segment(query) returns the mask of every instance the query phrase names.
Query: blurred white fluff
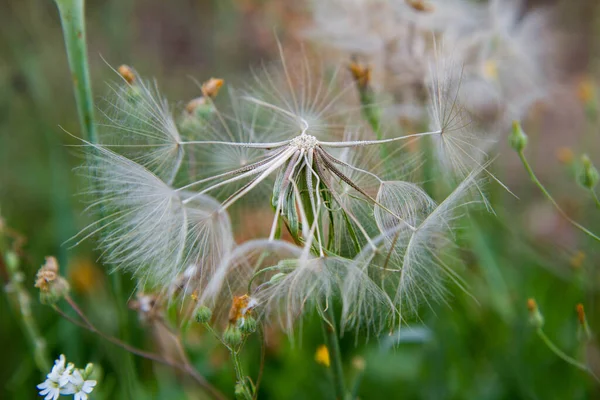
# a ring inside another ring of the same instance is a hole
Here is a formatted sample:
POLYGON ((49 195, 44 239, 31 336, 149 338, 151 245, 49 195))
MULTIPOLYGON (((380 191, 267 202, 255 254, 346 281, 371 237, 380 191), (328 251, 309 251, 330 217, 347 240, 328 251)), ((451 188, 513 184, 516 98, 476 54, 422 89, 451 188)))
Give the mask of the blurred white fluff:
POLYGON ((479 116, 485 116, 490 128, 504 128, 506 123, 523 116, 535 101, 544 98, 550 88, 557 84, 556 66, 562 56, 559 52, 561 35, 553 24, 554 7, 525 8, 523 0, 491 0, 487 3, 464 0, 424 0, 426 11, 417 11, 407 0, 324 0, 312 2, 313 25, 306 35, 313 40, 341 52, 347 58, 357 55, 368 61, 373 70, 373 86, 392 93, 395 104, 394 110, 404 117, 418 121, 422 116, 414 111, 422 105, 423 95, 422 89, 432 78, 428 73, 427 66, 435 56, 434 40, 443 42, 451 53, 446 55, 464 68, 463 83, 469 95, 459 97, 464 106, 479 116))
POLYGON ((101 218, 82 230, 73 240, 80 241, 99 232, 103 261, 130 272, 139 279, 141 284, 163 287, 171 282, 190 265, 195 266, 194 278, 204 285, 208 276, 212 275, 223 255, 229 251, 233 244, 230 222, 226 213, 220 211, 219 203, 207 196, 198 196, 191 202, 183 203, 187 194, 176 191, 147 169, 133 161, 100 146, 90 146, 88 165, 83 168, 92 184, 92 189, 87 193, 94 201, 88 208, 97 211, 101 218))

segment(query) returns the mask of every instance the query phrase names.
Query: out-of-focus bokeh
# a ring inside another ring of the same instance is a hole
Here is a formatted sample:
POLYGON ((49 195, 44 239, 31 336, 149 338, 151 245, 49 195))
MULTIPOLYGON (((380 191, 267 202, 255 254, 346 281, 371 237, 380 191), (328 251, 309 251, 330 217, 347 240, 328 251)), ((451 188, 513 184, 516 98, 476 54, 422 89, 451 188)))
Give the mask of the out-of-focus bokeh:
MULTIPOLYGON (((584 303, 591 332, 599 331, 600 246, 573 229, 531 183, 516 155, 506 146, 507 131, 490 153, 498 155, 491 169, 518 198, 491 182, 488 193, 496 213, 477 213, 461 233, 465 262, 460 272, 472 297, 453 285, 448 303, 435 304, 399 334, 356 343, 350 335, 341 340, 348 379, 361 374, 360 399, 600 399, 600 388, 594 379, 557 357, 536 335, 528 320, 527 298, 535 298, 545 318, 545 331, 563 351, 587 364, 600 376, 600 350, 596 341, 581 341, 575 305, 584 303)), ((56 255, 75 294, 97 324, 108 332, 119 333, 108 268, 98 263, 93 240, 73 248, 63 243, 90 222, 76 193, 83 186, 73 169, 81 163, 74 141, 65 131, 81 136, 59 18, 53 0, 0 0, 0 223, 25 238, 20 250, 25 288, 30 291, 32 311, 53 358, 62 353, 79 365, 92 360, 103 376, 92 399, 129 399, 133 393, 156 399, 202 398, 193 386, 172 370, 141 359, 124 357, 122 350, 59 318, 52 308, 39 304, 33 286, 35 273, 47 255, 56 255), (139 374, 135 384, 122 366, 131 361, 139 374), (132 385, 141 385, 142 389, 134 392, 132 385)), ((351 60, 342 52, 331 52, 326 45, 314 41, 313 1, 221 0, 86 1, 88 48, 94 95, 98 105, 109 91, 106 83, 115 79, 114 68, 124 63, 133 66, 142 76, 155 78, 164 95, 180 105, 201 94, 196 82, 215 77, 242 84, 251 77, 251 68, 277 58, 277 41, 292 53, 304 46, 311 47, 311 53, 334 65, 347 65, 351 60)), ((521 13, 543 6, 556 7, 550 30, 562 36, 551 50, 557 53, 553 86, 523 116, 524 126, 530 136, 529 158, 540 178, 567 213, 593 231, 600 231, 600 214, 589 194, 576 183, 576 162, 584 152, 600 165, 600 124, 597 93, 600 89, 600 4, 596 1, 528 1, 521 13)), ((267 345, 259 399, 305 399, 332 398, 328 369, 314 359, 323 340, 320 325, 311 317, 303 324, 301 336, 292 341, 275 329, 266 331, 267 345)), ((36 366, 9 286, 0 298, 0 337, 2 360, 0 367, 0 399, 32 399, 38 395, 35 386, 44 379, 36 366)), ((234 375, 226 352, 207 336, 190 334, 191 352, 196 368, 228 396, 233 397, 234 375)), ((134 310, 127 310, 128 341, 146 349, 157 345, 161 332, 140 322, 134 310)), ((260 362, 260 344, 257 339, 249 343, 242 359, 250 376, 258 375, 260 362)), ((0 281, 4 287, 9 278, 4 264, 0 262, 0 281)), ((134 293, 134 283, 125 278, 125 293, 134 293)))

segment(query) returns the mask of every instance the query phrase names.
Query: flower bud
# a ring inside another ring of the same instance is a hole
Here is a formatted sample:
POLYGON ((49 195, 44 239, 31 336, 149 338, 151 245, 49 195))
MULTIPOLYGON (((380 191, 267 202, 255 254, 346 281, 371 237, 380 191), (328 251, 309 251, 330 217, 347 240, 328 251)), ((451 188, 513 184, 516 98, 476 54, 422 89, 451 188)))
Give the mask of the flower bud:
POLYGON ((248 392, 247 388, 240 382, 237 382, 235 386, 235 390, 234 392, 236 399, 244 400, 252 397, 248 392))
POLYGON ((135 79, 135 74, 132 69, 132 68, 124 64, 120 66, 119 66, 117 71, 126 82, 130 85, 134 83, 135 79))
POLYGON ((70 288, 68 283, 59 273, 59 268, 56 258, 49 256, 46 260, 45 264, 41 267, 37 273, 36 278, 35 287, 40 289, 40 300, 43 304, 47 304, 51 305, 54 304, 69 293, 70 288))
POLYGON ((242 335, 241 331, 237 326, 229 325, 226 329, 223 335, 223 341, 228 345, 233 347, 237 346, 241 343, 242 339, 242 335))
POLYGON ((581 169, 578 177, 579 179, 579 183, 584 187, 588 189, 593 189, 597 184, 600 178, 598 171, 587 154, 581 155, 581 169))
POLYGON ((522 152, 525 148, 529 139, 523 130, 520 123, 517 121, 513 121, 512 130, 511 134, 509 136, 509 144, 514 150, 518 152, 522 152))
POLYGON ((271 284, 275 284, 281 281, 286 275, 285 273, 277 273, 270 278, 269 283, 271 284))
POLYGON ((579 323, 578 336, 580 340, 590 340, 593 336, 589 327, 585 313, 584 305, 580 303, 576 305, 577 318, 579 323))
POLYGON ((255 332, 257 328, 258 323, 257 323, 256 319, 251 316, 247 316, 247 317, 239 319, 238 322, 238 326, 240 330, 243 334, 249 334, 255 332))
POLYGON ((210 320, 212 316, 212 312, 208 307, 202 305, 202 306, 198 307, 195 312, 195 320, 199 323, 208 323, 210 320))
POLYGON ((88 363, 82 373, 83 378, 86 379, 90 377, 93 372, 94 368, 94 366, 92 363, 88 363))
POLYGON ((538 329, 544 325, 544 319, 534 299, 530 298, 527 302, 527 307, 529 311, 530 316, 529 317, 529 321, 531 325, 538 329))

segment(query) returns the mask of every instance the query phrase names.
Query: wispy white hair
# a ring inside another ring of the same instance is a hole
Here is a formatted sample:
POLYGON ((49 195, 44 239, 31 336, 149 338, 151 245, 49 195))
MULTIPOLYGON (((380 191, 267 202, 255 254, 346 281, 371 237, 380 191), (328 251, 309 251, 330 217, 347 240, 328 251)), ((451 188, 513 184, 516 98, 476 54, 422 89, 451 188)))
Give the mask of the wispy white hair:
POLYGON ((128 271, 138 278, 142 284, 165 287, 182 272, 192 264, 196 270, 194 276, 204 283, 233 244, 230 222, 227 214, 221 211, 218 202, 208 196, 197 196, 193 201, 184 203, 188 193, 176 191, 157 176, 136 162, 102 147, 90 145, 88 164, 82 168, 92 187, 87 194, 94 200, 87 209, 96 210, 100 218, 82 230, 73 240, 78 242, 99 233, 100 237, 99 244, 104 261, 120 269, 128 271))

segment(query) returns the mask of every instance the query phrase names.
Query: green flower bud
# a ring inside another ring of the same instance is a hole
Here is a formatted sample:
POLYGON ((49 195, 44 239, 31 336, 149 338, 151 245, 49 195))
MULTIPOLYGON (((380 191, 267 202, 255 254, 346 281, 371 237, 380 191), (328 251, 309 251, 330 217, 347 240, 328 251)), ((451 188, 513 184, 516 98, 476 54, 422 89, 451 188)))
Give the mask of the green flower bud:
POLYGON ((236 399, 245 400, 253 397, 248 393, 248 389, 240 382, 237 382, 235 386, 235 390, 234 392, 236 399))
POLYGON ((523 130, 520 123, 517 121, 513 121, 512 130, 511 134, 509 136, 509 144, 515 151, 520 152, 524 150, 527 144, 528 140, 527 136, 523 130))
POLYGON ((204 306, 201 306, 196 309, 195 314, 195 320, 199 323, 208 323, 210 320, 212 316, 212 312, 208 307, 204 306))
POLYGON ((278 273, 274 275, 273 275, 269 281, 270 284, 275 284, 282 280, 285 276, 287 274, 283 273, 278 273))
POLYGON ((223 341, 228 345, 233 347, 237 346, 241 343, 242 339, 242 333, 240 329, 236 326, 232 325, 229 325, 225 331, 223 335, 223 341))
POLYGON ((6 264, 9 269, 13 272, 17 272, 18 270, 19 260, 17 254, 14 252, 10 250, 6 252, 5 259, 6 264))
POLYGON ((82 372, 82 375, 84 379, 88 379, 91 375, 93 372, 94 366, 92 363, 88 363, 85 368, 82 372))
POLYGON ((597 184, 600 178, 599 173, 589 157, 585 154, 581 156, 581 169, 578 177, 579 179, 579 183, 584 187, 588 189, 593 189, 597 184))
POLYGON ((538 329, 543 327, 544 323, 544 318, 539 309, 534 299, 528 299, 527 303, 527 307, 529 311, 529 321, 532 326, 538 329))
POLYGON ((238 321, 238 326, 240 330, 243 334, 249 334, 255 332, 257 328, 257 323, 256 319, 251 316, 246 316, 248 317, 240 318, 238 321))

